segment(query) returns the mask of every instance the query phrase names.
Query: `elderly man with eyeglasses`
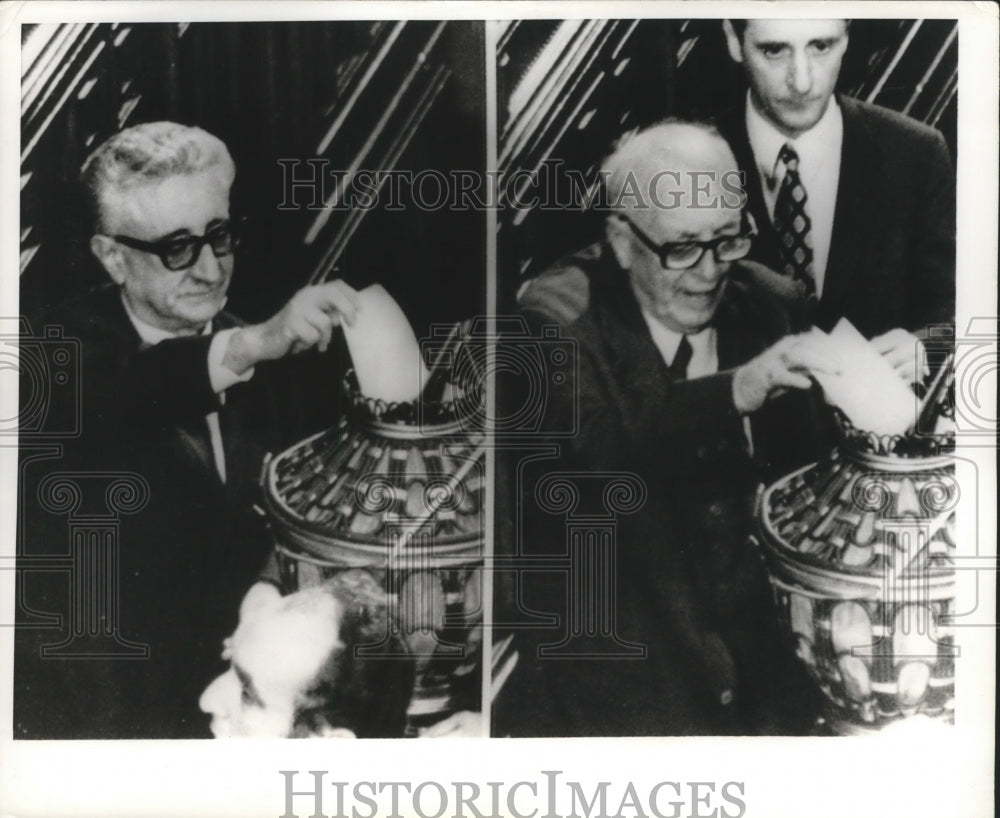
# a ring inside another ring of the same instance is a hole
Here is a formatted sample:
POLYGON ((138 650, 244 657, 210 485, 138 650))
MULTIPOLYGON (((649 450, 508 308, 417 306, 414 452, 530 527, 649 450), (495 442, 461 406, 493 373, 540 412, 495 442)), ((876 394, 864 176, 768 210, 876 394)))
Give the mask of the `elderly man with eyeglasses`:
MULTIPOLYGON (((564 260, 523 287, 518 302, 532 325, 554 324, 577 344, 576 373, 546 393, 548 429, 565 429, 564 417, 579 418, 575 436, 553 438, 561 454, 532 471, 521 464, 520 505, 524 534, 517 553, 539 557, 566 550, 566 524, 549 510, 529 484, 533 475, 633 475, 641 479, 646 497, 640 508, 616 515, 612 561, 596 574, 613 584, 599 595, 606 606, 573 624, 588 599, 566 595, 567 579, 556 572, 522 570, 511 622, 523 618, 523 611, 559 615, 556 625, 521 631, 520 663, 496 709, 499 730, 517 735, 581 735, 791 733, 809 730, 811 695, 778 636, 764 567, 749 543, 755 491, 781 445, 765 422, 773 406, 791 402, 804 407, 799 424, 809 417, 810 371, 838 369, 810 335, 790 335, 788 305, 795 297, 780 276, 743 260, 754 241, 735 160, 727 144, 711 126, 669 120, 624 138, 602 167, 608 207, 604 240, 564 260), (555 648, 571 633, 573 657, 555 648)), ((574 514, 608 514, 607 497, 581 489, 574 514)))
MULTIPOLYGON (((118 637, 149 648, 142 660, 107 656, 75 661, 37 660, 37 648, 20 653, 23 685, 15 706, 18 735, 30 737, 209 737, 208 724, 197 703, 203 687, 223 669, 217 646, 234 628, 240 600, 263 566, 270 546, 254 506, 262 458, 283 441, 273 388, 269 386, 269 362, 312 347, 326 348, 336 327, 356 315, 356 292, 341 280, 300 290, 267 322, 245 326, 224 311, 239 233, 229 211, 235 164, 222 141, 201 129, 167 122, 151 122, 124 129, 99 146, 82 167, 82 181, 91 203, 94 226, 89 248, 113 281, 42 317, 41 325, 62 327, 64 337, 80 339, 80 398, 80 437, 66 441, 57 468, 77 474, 132 473, 148 486, 147 503, 121 519, 119 564, 106 566, 117 586, 118 637)), ((45 540, 50 548, 66 543, 66 518, 50 518, 38 509, 23 522, 26 541, 45 540)), ((56 613, 66 589, 45 590, 30 577, 23 594, 26 607, 56 613)))

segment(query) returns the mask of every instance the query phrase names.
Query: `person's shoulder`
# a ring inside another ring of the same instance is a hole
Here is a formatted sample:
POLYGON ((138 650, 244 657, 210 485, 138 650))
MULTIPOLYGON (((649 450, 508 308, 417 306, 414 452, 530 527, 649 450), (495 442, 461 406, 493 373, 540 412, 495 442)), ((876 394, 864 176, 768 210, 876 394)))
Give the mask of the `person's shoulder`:
POLYGON ((745 100, 737 105, 731 105, 718 111, 707 120, 728 140, 742 133, 745 138, 745 127, 746 109, 745 100))
POLYGON ((804 293, 801 284, 759 263, 745 259, 732 264, 724 305, 733 318, 757 324, 761 330, 769 331, 777 337, 787 332, 793 326, 797 325, 799 315, 805 308, 804 293))
POLYGON ((119 288, 111 283, 93 287, 71 298, 47 307, 28 317, 29 323, 35 332, 41 332, 47 327, 60 329, 64 334, 77 335, 88 335, 101 332, 107 329, 116 327, 125 316, 124 309, 121 303, 119 288))
POLYGON ((567 327, 573 324, 587 309, 590 299, 590 277, 601 263, 603 252, 602 243, 596 243, 561 259, 538 275, 524 283, 518 293, 517 301, 521 311, 567 327))
POLYGON ((944 146, 943 135, 935 128, 901 113, 876 104, 867 102, 851 97, 842 96, 838 98, 845 120, 863 123, 875 137, 884 136, 897 144, 901 139, 913 144, 944 146))

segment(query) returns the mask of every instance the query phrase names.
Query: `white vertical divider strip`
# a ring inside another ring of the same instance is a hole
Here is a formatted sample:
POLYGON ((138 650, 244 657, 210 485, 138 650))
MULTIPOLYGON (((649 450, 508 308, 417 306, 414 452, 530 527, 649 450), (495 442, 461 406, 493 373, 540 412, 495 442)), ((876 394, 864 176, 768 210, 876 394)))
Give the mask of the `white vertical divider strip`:
MULTIPOLYGON (((486 413, 487 425, 485 443, 486 484, 484 526, 484 553, 482 579, 483 618, 482 673, 482 691, 484 735, 489 736, 491 725, 491 705, 494 597, 493 557, 495 552, 496 453, 493 436, 488 428, 489 420, 495 416, 496 401, 494 368, 495 341, 488 341, 486 351, 486 413)), ((487 181, 491 171, 496 172, 498 151, 497 140, 497 106, 496 45, 505 24, 487 19, 484 24, 485 42, 484 54, 486 141, 486 161, 487 181)), ((497 213, 492 196, 487 196, 486 221, 486 319, 488 339, 495 339, 497 300, 497 213)))

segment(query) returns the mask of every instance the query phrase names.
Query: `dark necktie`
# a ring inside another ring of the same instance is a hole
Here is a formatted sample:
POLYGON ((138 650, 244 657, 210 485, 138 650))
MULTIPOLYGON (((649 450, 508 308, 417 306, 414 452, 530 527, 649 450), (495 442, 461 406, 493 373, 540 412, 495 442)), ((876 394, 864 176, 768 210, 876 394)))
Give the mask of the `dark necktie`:
POLYGON ((687 335, 683 335, 672 362, 669 367, 670 376, 672 381, 686 380, 687 375, 687 368, 691 360, 693 351, 689 341, 687 335))
POLYGON ((799 157, 791 145, 785 144, 779 153, 778 160, 785 165, 785 173, 777 196, 774 213, 774 227, 780 243, 783 269, 784 273, 805 286, 807 296, 814 296, 816 290, 811 235, 811 221, 805 209, 807 195, 799 174, 799 157))

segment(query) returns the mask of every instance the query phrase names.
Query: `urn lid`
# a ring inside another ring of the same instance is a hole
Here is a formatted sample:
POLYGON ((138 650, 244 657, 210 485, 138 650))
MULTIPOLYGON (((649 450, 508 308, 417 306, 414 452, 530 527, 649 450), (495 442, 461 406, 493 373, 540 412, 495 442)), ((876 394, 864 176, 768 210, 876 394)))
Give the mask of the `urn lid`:
POLYGON ((264 497, 274 533, 281 544, 324 561, 353 565, 381 564, 417 558, 438 564, 461 564, 480 558, 483 538, 485 490, 485 436, 476 426, 475 397, 466 392, 457 398, 429 403, 384 404, 361 396, 350 373, 345 382, 349 408, 337 426, 307 438, 269 460, 263 476, 264 497))
POLYGON ((955 538, 955 510, 960 496, 953 463, 954 433, 923 433, 918 426, 904 435, 878 435, 855 428, 839 410, 833 410, 841 435, 841 442, 828 459, 799 470, 777 481, 763 492, 759 510, 759 529, 765 544, 780 566, 802 583, 823 586, 842 583, 893 584, 938 577, 950 584, 954 568, 955 538))

